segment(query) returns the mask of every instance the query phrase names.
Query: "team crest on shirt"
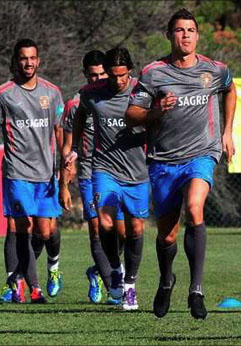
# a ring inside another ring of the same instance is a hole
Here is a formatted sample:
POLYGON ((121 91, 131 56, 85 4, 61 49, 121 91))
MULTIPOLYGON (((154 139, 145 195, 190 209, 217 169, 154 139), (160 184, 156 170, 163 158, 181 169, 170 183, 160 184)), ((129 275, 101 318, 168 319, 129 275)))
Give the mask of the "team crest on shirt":
POLYGON ((50 105, 50 100, 48 96, 40 96, 39 101, 40 104, 42 109, 48 109, 50 105))
POLYGON ((211 74, 207 72, 206 73, 202 73, 200 77, 202 86, 205 88, 207 88, 211 86, 212 84, 213 78, 211 74))

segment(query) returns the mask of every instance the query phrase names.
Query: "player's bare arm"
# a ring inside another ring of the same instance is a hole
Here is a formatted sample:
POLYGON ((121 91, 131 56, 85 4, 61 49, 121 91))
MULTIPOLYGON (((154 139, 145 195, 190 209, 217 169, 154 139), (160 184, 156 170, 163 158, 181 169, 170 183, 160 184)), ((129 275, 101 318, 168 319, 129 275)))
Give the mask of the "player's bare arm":
POLYGON ((55 136, 58 149, 60 153, 61 154, 62 154, 63 144, 63 128, 58 125, 55 125, 54 130, 55 132, 55 136))
POLYGON ((224 123, 224 127, 222 139, 223 151, 226 153, 228 164, 235 152, 235 150, 232 136, 232 132, 233 122, 236 104, 236 91, 234 83, 232 83, 229 89, 226 93, 223 94, 223 103, 224 123))
POLYGON ((64 159, 64 164, 68 167, 69 167, 71 163, 75 161, 77 158, 77 150, 80 142, 80 138, 86 122, 86 112, 82 105, 81 106, 81 102, 75 114, 74 119, 73 126, 72 141, 72 145, 71 150, 67 153, 65 154, 64 159))
POLYGON ((61 162, 60 173, 60 183, 59 200, 61 205, 64 209, 68 211, 72 208, 72 204, 71 195, 69 191, 68 184, 71 179, 72 169, 73 166, 75 166, 74 163, 70 164, 69 168, 65 166, 64 161, 65 156, 71 151, 72 141, 72 133, 66 132, 65 130, 64 135, 64 144, 62 152, 61 162))
POLYGON ((150 110, 134 105, 130 105, 127 110, 125 115, 126 119, 127 125, 131 127, 150 124, 151 122, 160 118, 166 112, 170 110, 175 106, 177 99, 177 97, 172 92, 168 92, 160 101, 160 107, 151 109, 150 110))

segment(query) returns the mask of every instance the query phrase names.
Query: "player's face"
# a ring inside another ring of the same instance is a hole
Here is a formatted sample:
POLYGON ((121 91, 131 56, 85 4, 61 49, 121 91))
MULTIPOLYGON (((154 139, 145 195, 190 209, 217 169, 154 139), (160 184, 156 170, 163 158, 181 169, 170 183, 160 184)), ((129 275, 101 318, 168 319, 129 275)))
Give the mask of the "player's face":
POLYGON ((109 67, 108 73, 110 84, 113 89, 119 92, 122 91, 123 91, 128 88, 130 79, 129 80, 129 76, 130 70, 128 70, 127 66, 115 66, 110 68, 109 67))
POLYGON ((40 60, 37 55, 37 51, 35 47, 24 47, 20 49, 18 59, 18 72, 24 77, 28 79, 30 79, 34 77, 38 68, 40 60))
POLYGON ((88 83, 91 84, 101 79, 108 78, 108 76, 104 69, 102 65, 95 65, 93 66, 89 66, 87 70, 85 71, 84 72, 86 78, 88 83))
POLYGON ((196 48, 197 42, 199 37, 195 23, 193 20, 179 19, 175 21, 175 24, 172 33, 168 33, 168 37, 171 42, 173 52, 186 56, 196 52, 196 48))

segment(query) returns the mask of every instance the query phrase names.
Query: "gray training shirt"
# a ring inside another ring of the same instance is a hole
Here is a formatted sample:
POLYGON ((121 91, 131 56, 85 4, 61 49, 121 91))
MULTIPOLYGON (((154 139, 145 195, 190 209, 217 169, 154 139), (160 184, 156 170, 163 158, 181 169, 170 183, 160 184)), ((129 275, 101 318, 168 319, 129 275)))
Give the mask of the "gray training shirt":
POLYGON ((48 182, 53 177, 55 161, 55 150, 56 144, 54 130, 54 126, 59 124, 62 114, 64 105, 59 88, 47 81, 38 77, 37 84, 34 90, 28 90, 21 87, 12 80, 0 86, 0 123, 2 126, 4 141, 3 176, 10 179, 17 179, 35 182, 48 182))
POLYGON ((220 127, 220 117, 218 97, 218 93, 227 90, 231 84, 231 78, 229 70, 223 63, 215 61, 201 55, 197 55, 197 62, 195 66, 188 68, 179 68, 173 65, 170 61, 170 56, 158 60, 147 66, 142 70, 139 82, 135 88, 130 99, 130 104, 142 107, 148 109, 159 106, 161 98, 169 92, 173 92, 178 98, 176 103, 173 109, 168 111, 150 126, 147 131, 148 157, 148 162, 152 159, 175 164, 181 163, 198 156, 209 155, 213 157, 218 161, 222 153, 220 127))
MULTIPOLYGON (((81 140, 80 149, 78 153, 79 167, 78 165, 79 175, 79 179, 91 179, 92 173, 92 156, 94 145, 94 131, 93 118, 91 114, 88 114, 87 118, 86 123, 81 136, 81 140)), ((73 125, 74 117, 76 111, 79 105, 80 99, 80 95, 78 92, 73 99, 68 100, 65 106, 62 122, 64 130, 72 134, 73 129, 73 125)))
POLYGON ((128 105, 130 94, 136 80, 132 77, 129 87, 123 92, 114 93, 110 88, 108 80, 101 80, 91 85, 87 85, 82 89, 81 96, 81 102, 88 114, 92 114, 94 119, 94 128, 95 126, 94 139, 95 147, 93 155, 93 170, 107 172, 123 182, 132 183, 141 183, 148 180, 148 174, 145 162, 145 154, 144 149, 146 138, 144 129, 139 127, 131 130, 126 127, 124 115, 128 105))

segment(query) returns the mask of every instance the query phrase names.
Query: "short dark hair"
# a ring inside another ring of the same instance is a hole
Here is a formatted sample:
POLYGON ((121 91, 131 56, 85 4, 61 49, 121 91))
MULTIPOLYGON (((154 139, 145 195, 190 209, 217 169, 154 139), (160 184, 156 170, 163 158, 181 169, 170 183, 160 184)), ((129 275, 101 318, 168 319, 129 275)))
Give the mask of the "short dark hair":
POLYGON ((118 47, 107 51, 106 54, 105 62, 104 63, 104 67, 106 71, 110 68, 114 66, 126 66, 130 71, 133 67, 133 64, 128 50, 126 48, 122 48, 118 47))
POLYGON ((186 9, 185 8, 181 8, 175 13, 174 14, 171 18, 168 23, 168 32, 171 33, 174 27, 176 21, 180 19, 191 20, 193 20, 195 24, 197 30, 198 32, 198 24, 193 14, 186 9))
POLYGON ((18 40, 14 47, 13 54, 11 60, 10 66, 10 70, 13 74, 15 71, 16 63, 19 56, 19 52, 21 48, 26 47, 35 47, 37 52, 37 57, 39 50, 37 45, 32 39, 28 39, 22 39, 18 40))
POLYGON ((85 55, 82 62, 84 70, 87 70, 89 66, 94 66, 103 65, 104 63, 105 58, 105 54, 102 52, 98 50, 91 50, 85 55))

